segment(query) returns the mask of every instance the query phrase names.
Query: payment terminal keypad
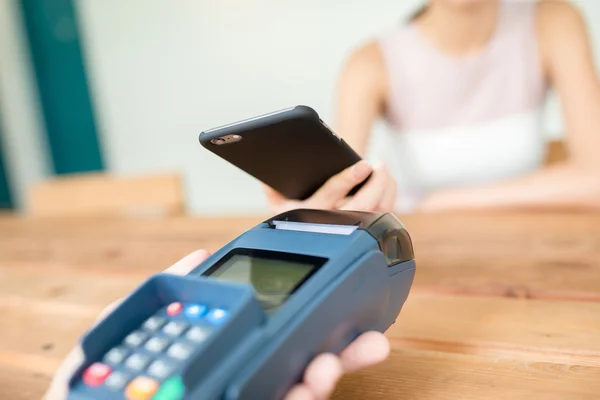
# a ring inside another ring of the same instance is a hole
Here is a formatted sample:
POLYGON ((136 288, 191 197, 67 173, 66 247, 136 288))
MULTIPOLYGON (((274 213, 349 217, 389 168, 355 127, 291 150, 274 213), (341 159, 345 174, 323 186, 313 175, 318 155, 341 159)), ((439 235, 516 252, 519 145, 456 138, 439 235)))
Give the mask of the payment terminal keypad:
POLYGON ((100 361, 94 363, 83 372, 83 383, 90 388, 98 388, 118 394, 128 400, 179 400, 183 395, 183 384, 176 374, 183 363, 189 359, 197 348, 203 344, 219 326, 227 320, 228 314, 227 310, 217 308, 213 309, 201 304, 183 304, 175 302, 160 310, 142 323, 139 327, 128 334, 121 343, 109 350, 100 361))

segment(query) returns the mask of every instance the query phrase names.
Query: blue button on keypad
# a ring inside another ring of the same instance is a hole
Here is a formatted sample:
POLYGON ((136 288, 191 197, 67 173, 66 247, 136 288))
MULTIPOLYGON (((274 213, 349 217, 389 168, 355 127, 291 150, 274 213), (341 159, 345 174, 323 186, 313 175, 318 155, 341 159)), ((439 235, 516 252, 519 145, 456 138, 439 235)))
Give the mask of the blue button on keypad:
POLYGON ((228 312, 226 310, 217 308, 218 309, 213 309, 209 311, 206 317, 207 321, 212 324, 217 325, 223 324, 228 316, 228 312))
POLYGON ((195 319, 203 317, 206 313, 208 309, 207 307, 203 305, 194 304, 185 308, 185 314, 188 318, 193 319, 195 319))

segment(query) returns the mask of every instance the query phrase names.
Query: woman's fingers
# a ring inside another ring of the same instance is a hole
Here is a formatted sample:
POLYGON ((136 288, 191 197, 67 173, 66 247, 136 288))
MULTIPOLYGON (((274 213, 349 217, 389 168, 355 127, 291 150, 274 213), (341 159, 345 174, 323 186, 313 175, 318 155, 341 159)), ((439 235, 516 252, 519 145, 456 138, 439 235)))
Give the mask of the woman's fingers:
POLYGON ((347 194, 352 188, 366 179, 373 170, 366 161, 359 161, 359 162, 347 168, 331 178, 306 201, 306 205, 310 208, 325 209, 335 208, 336 204, 341 200, 345 198, 347 194))
POLYGON ((293 387, 284 400, 324 400, 329 398, 333 393, 343 374, 372 366, 383 361, 388 357, 390 350, 389 340, 380 332, 373 331, 362 334, 345 349, 341 353, 339 357, 329 353, 319 355, 307 366, 302 383, 293 387))
POLYGON ((387 185, 386 186, 385 191, 380 202, 377 208, 378 211, 387 212, 393 211, 395 207, 397 195, 397 185, 394 179, 390 177, 387 185))
POLYGON ((285 197, 267 185, 263 184, 263 188, 266 194, 267 200, 268 205, 271 211, 278 214, 297 208, 301 208, 301 202, 294 200, 290 200, 285 197))
POLYGON ((297 384, 288 392, 284 399, 285 400, 317 400, 313 393, 306 385, 302 384, 297 384))
POLYGON ((303 384, 313 393, 315 400, 324 400, 329 398, 332 394, 337 384, 343 375, 344 371, 340 358, 330 353, 324 353, 316 357, 308 366, 304 374, 303 384))
POLYGON ((384 165, 375 169, 372 176, 369 180, 353 197, 342 209, 347 210, 373 211, 377 210, 389 185, 392 180, 384 165))
POLYGON ((184 257, 168 268, 163 272, 177 275, 185 275, 187 274, 210 256, 210 252, 204 249, 200 249, 193 252, 184 257))
POLYGON ((263 189, 265 192, 267 199, 267 201, 275 206, 280 204, 286 201, 287 199, 282 195, 278 192, 269 186, 265 184, 262 184, 263 189))
MULTIPOLYGON (((384 192, 383 188, 388 178, 387 171, 377 172, 379 178, 375 179, 371 178, 353 199, 349 200, 347 207, 340 208, 340 204, 347 201, 346 196, 355 186, 364 181, 374 172, 370 165, 366 161, 361 160, 327 180, 309 199, 302 201, 288 199, 267 185, 263 185, 269 206, 272 211, 279 213, 298 208, 327 209, 334 209, 375 210, 382 199, 384 192)), ((386 204, 391 202, 386 200, 386 204)))
POLYGON ((63 361, 61 365, 54 375, 49 387, 42 400, 61 400, 66 399, 68 391, 68 383, 71 376, 81 364, 84 360, 83 352, 80 346, 73 348, 63 361))
POLYGON ((389 356, 390 350, 390 343, 383 333, 372 331, 361 335, 345 349, 341 352, 340 357, 341 362, 344 372, 350 372, 369 367, 384 361, 389 356))

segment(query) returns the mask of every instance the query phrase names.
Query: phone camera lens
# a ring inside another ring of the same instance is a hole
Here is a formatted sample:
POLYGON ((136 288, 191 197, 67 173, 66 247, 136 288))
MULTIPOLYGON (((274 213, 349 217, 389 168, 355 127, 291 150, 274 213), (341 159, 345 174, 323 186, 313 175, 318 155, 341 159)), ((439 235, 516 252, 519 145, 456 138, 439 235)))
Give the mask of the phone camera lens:
POLYGON ((236 142, 242 139, 242 136, 241 136, 237 134, 231 134, 229 135, 228 135, 212 139, 211 142, 215 145, 224 145, 236 142))

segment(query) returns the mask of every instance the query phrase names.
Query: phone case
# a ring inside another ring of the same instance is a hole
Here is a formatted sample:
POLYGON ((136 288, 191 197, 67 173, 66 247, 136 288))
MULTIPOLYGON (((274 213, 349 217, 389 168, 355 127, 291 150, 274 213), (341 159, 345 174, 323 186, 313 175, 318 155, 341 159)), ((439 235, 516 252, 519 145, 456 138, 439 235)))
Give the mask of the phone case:
MULTIPOLYGON (((244 171, 290 199, 306 200, 330 178, 350 166, 361 160, 360 156, 322 121, 315 110, 307 106, 300 105, 295 107, 248 119, 202 132, 199 137, 200 144, 213 153, 244 171), (242 139, 219 145, 213 142, 218 139, 229 135, 238 135, 242 139)), ((365 180, 350 191, 348 195, 354 194, 367 181, 365 180)))

